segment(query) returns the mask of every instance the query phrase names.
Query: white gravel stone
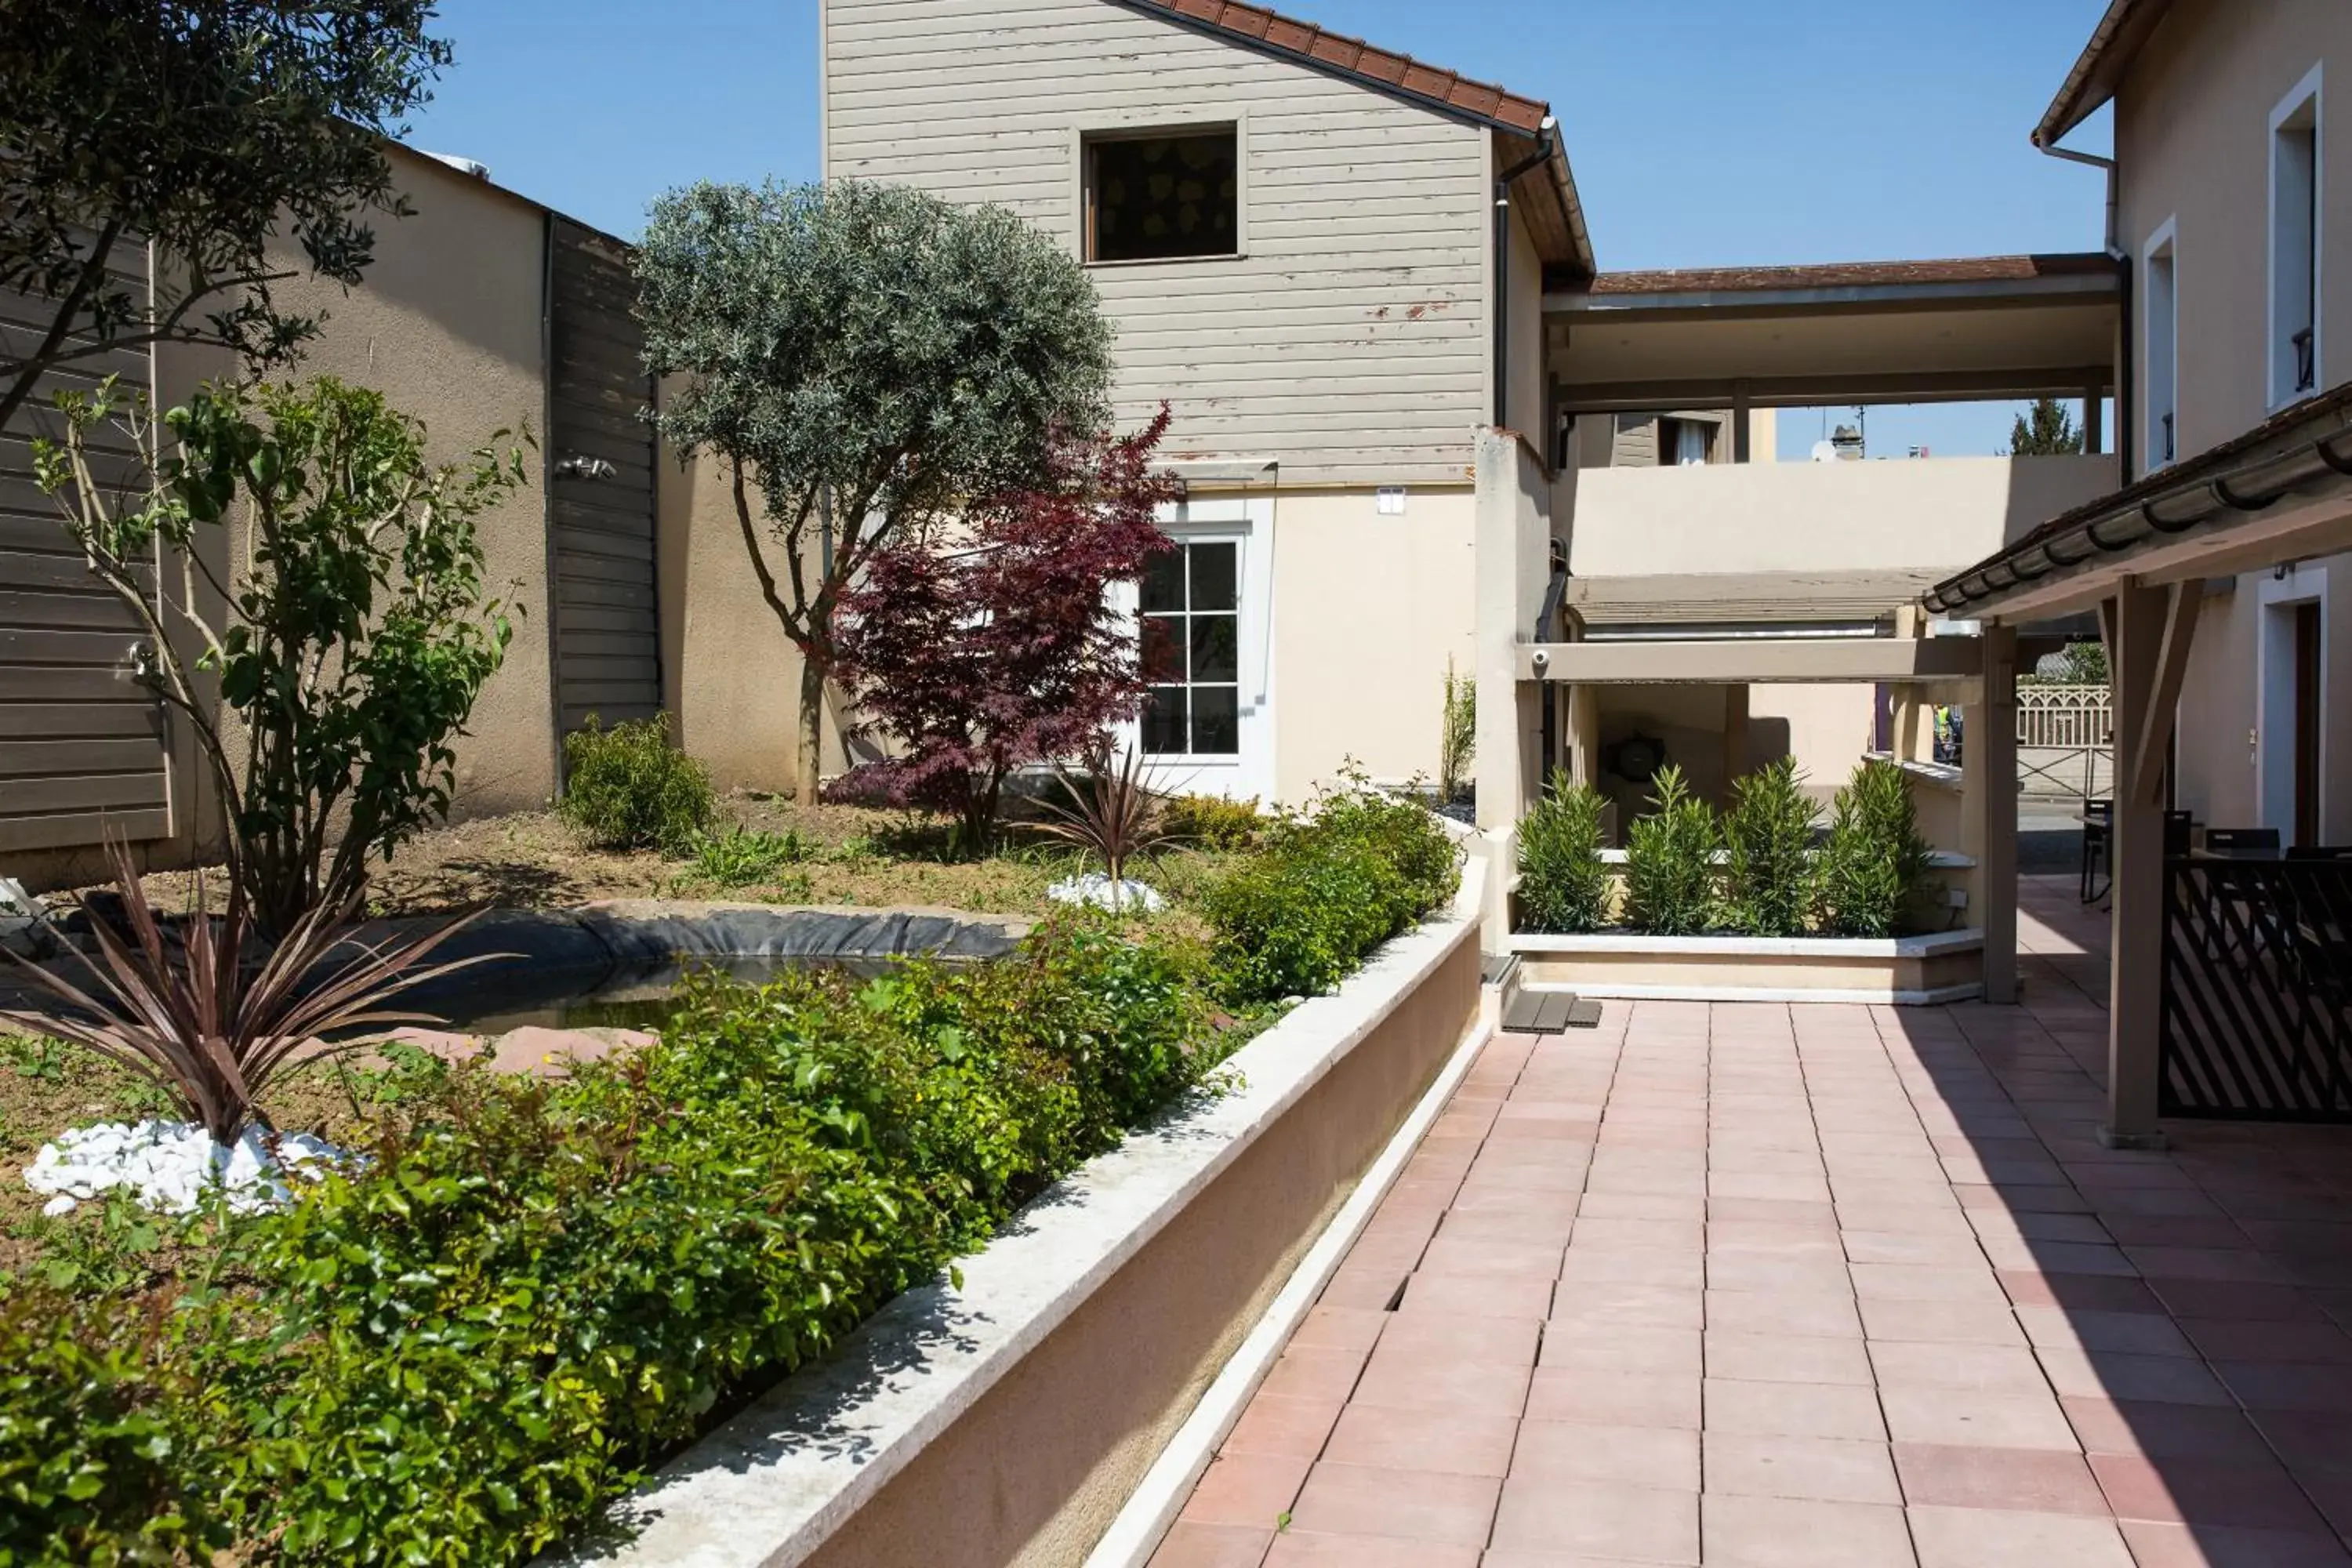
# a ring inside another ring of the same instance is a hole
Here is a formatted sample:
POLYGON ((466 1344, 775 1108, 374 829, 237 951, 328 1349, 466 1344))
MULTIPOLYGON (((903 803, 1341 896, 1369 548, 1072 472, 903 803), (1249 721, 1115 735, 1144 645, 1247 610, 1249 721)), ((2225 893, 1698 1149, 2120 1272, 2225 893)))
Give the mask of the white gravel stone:
POLYGON ((187 1213, 208 1188, 219 1187, 235 1211, 248 1212, 282 1204, 291 1195, 284 1176, 293 1174, 315 1181, 347 1156, 341 1149, 307 1132, 279 1134, 274 1157, 261 1130, 248 1127, 232 1146, 215 1144, 201 1125, 148 1119, 136 1124, 100 1123, 68 1131, 43 1147, 23 1174, 34 1191, 56 1194, 43 1211, 52 1215, 70 1212, 79 1203, 117 1187, 129 1188, 144 1206, 187 1213))
POLYGON ((1106 873, 1091 870, 1077 877, 1055 882, 1046 889, 1047 897, 1058 902, 1090 905, 1103 910, 1158 911, 1165 907, 1166 900, 1154 888, 1131 879, 1124 879, 1115 885, 1106 873))

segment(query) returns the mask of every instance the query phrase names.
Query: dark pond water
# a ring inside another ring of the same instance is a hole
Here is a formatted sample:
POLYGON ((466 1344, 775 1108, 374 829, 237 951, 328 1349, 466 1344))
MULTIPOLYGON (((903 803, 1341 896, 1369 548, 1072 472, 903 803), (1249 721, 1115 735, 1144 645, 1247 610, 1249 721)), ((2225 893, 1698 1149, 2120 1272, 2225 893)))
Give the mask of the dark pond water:
POLYGON ((760 984, 789 970, 822 969, 866 978, 885 972, 887 961, 747 956, 649 967, 624 972, 573 973, 568 975, 534 975, 522 966, 483 965, 481 973, 453 976, 454 985, 417 995, 412 1005, 444 1020, 449 1028, 475 1034, 496 1034, 528 1026, 570 1028, 607 1027, 644 1030, 660 1030, 684 1004, 684 987, 690 975, 716 974, 744 984, 760 984))

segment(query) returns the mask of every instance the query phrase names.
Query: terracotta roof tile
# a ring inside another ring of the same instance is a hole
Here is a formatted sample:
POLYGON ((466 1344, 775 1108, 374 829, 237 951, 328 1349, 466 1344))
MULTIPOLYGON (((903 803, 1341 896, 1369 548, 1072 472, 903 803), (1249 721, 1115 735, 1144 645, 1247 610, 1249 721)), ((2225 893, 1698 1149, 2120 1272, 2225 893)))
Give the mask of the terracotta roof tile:
POLYGON ((1500 87, 1465 79, 1457 73, 1370 46, 1362 41, 1235 0, 1123 0, 1130 6, 1191 21, 1389 86, 1533 136, 1549 111, 1545 101, 1515 94, 1500 87))
POLYGON ((2087 252, 1807 265, 1607 272, 1600 275, 1591 288, 1593 294, 1649 294, 2023 280, 2052 277, 2096 275, 2115 270, 2116 263, 2099 252, 2087 252))

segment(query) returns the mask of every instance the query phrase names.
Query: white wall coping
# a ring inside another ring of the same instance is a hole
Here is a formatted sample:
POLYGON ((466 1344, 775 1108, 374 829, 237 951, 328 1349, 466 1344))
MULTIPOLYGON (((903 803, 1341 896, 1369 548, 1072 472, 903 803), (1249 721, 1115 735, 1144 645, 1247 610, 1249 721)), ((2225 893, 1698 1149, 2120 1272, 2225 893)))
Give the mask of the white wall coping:
POLYGON ((730 1568, 800 1561, 823 1542, 1084 1303, 1293 1107, 1476 931, 1484 865, 1469 857, 1451 914, 1391 941, 1333 994, 1306 1001, 1230 1058, 1240 1086, 1130 1138, 1048 1189, 981 1252, 959 1260, 961 1289, 942 1278, 903 1292, 851 1333, 833 1355, 790 1375, 608 1511, 613 1522, 635 1537, 615 1546, 586 1542, 550 1553, 547 1562, 730 1568))
POLYGON ((1580 934, 1511 933, 1509 950, 1521 952, 1606 955, 1688 955, 1721 958, 1771 957, 1800 958, 1912 960, 1981 951, 1984 932, 1977 927, 1890 939, 1822 937, 1771 938, 1734 935, 1667 936, 1612 931, 1580 934))
MULTIPOLYGON (((1972 857, 1957 851, 1936 849, 1929 852, 1928 862, 1931 868, 1941 869, 1967 869, 1975 868, 1976 862, 1972 857)), ((1596 851, 1602 864, 1621 867, 1628 862, 1629 853, 1626 849, 1604 847, 1596 851)), ((1728 863, 1729 856, 1727 850, 1718 850, 1712 853, 1712 863, 1721 865, 1728 863)))
POLYGON ((1860 986, 1834 987, 1753 985, 1688 985, 1676 984, 1578 983, 1572 985, 1529 984, 1523 988, 1528 992, 1562 991, 1587 999, 1787 1004, 1805 1003, 1907 1006, 1937 1005, 1979 998, 1984 991, 1980 982, 1963 982, 1938 987, 1913 988, 1860 986))

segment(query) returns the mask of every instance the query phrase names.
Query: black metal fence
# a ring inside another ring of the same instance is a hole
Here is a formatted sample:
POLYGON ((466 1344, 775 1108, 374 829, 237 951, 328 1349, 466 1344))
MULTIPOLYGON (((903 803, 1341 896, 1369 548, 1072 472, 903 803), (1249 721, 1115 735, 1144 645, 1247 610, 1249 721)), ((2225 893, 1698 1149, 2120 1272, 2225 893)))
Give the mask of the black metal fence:
POLYGON ((2162 981, 2160 1110, 2168 1116, 2352 1122, 2352 863, 2326 860, 2268 860, 2179 858, 2167 860, 2167 909, 2162 981))

